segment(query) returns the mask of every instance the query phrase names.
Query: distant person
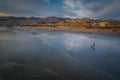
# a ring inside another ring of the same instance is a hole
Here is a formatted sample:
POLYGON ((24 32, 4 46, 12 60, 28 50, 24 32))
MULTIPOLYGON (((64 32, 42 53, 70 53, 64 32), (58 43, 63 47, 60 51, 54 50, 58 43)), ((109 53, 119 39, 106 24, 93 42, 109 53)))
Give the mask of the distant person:
POLYGON ((95 48, 95 44, 94 42, 91 46, 91 47, 94 52, 95 48))
POLYGON ((93 43, 93 47, 95 47, 95 43, 93 43))

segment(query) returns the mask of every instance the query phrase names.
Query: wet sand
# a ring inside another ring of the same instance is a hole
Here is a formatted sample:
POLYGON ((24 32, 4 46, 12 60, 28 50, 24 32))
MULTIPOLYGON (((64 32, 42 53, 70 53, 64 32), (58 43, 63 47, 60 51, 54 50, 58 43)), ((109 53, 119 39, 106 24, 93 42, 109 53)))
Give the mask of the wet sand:
POLYGON ((21 27, 24 29, 38 29, 48 31, 57 31, 70 32, 77 32, 88 33, 92 33, 105 34, 120 34, 120 29, 105 29, 93 28, 89 29, 85 28, 81 28, 69 27, 58 27, 54 28, 50 27, 21 27))
MULTIPOLYGON (((24 33, 20 33, 16 32, 16 34, 11 36, 11 37, 14 36, 14 39, 12 40, 6 40, 0 41, 0 61, 4 63, 5 62, 15 63, 18 64, 29 65, 42 68, 48 69, 56 73, 61 76, 63 80, 97 80, 117 80, 114 77, 100 70, 85 63, 71 56, 67 53, 59 49, 44 43, 43 42, 42 40, 38 39, 33 35, 24 33), (16 38, 20 38, 18 39, 16 41, 16 38)), ((60 80, 61 78, 58 77, 56 80, 60 80)), ((10 80, 15 80, 14 77, 10 80)), ((22 79, 18 79, 18 80, 22 80, 23 78, 22 79)), ((21 75, 21 77, 25 74, 21 75)), ((47 74, 46 72, 45 77, 47 74)), ((38 79, 33 79, 36 80, 38 79)), ((0 66, 1 68, 1 64, 0 66)), ((8 78, 7 80, 9 80, 8 78)), ((46 78, 45 80, 47 80, 46 78)), ((11 35, 11 32, 10 33, 11 35)), ((4 72, 3 73, 4 75, 4 72)))

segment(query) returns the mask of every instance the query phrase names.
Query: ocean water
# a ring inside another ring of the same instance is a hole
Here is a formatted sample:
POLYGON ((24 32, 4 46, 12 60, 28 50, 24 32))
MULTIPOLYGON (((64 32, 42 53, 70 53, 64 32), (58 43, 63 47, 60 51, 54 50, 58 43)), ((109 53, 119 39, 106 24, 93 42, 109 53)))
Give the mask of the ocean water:
MULTIPOLYGON (((118 35, 112 35, 85 33, 65 32, 60 32, 54 31, 56 32, 51 31, 33 30, 33 32, 29 31, 10 31, 8 32, 4 31, 0 32, 0 61, 4 62, 8 62, 15 65, 19 65, 23 64, 27 66, 29 65, 37 67, 44 68, 43 70, 44 70, 48 69, 52 71, 51 74, 55 76, 58 75, 52 80, 81 80, 79 79, 86 80, 120 80, 120 36, 118 35)), ((47 73, 46 71, 44 75, 45 77, 47 73)), ((48 71, 49 75, 51 71, 48 71)), ((36 80, 41 78, 38 77, 36 80)), ((0 65, 1 69, 3 68, 0 65)), ((33 67, 31 69, 35 70, 33 68, 33 67)), ((42 74, 38 74, 36 75, 40 75, 42 74)))

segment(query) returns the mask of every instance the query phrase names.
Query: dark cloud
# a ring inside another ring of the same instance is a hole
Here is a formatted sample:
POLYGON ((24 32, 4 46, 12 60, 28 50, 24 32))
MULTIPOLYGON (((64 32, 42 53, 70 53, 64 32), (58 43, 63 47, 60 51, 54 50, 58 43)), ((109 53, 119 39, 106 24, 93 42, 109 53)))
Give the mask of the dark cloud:
POLYGON ((97 18, 95 17, 100 18, 113 18, 120 17, 120 11, 119 7, 120 3, 120 0, 8 0, 10 1, 6 0, 0 0, 0 13, 11 14, 11 15, 20 16, 35 16, 46 17, 50 16, 67 17, 73 17, 71 18, 80 17, 84 17, 97 18))

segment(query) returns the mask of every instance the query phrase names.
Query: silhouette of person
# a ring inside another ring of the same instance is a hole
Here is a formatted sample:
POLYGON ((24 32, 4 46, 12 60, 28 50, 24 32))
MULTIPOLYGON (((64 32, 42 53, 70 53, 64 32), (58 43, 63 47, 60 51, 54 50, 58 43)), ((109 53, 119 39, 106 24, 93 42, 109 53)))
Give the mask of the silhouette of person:
POLYGON ((94 52, 95 48, 95 44, 94 42, 91 46, 91 47, 94 52))

